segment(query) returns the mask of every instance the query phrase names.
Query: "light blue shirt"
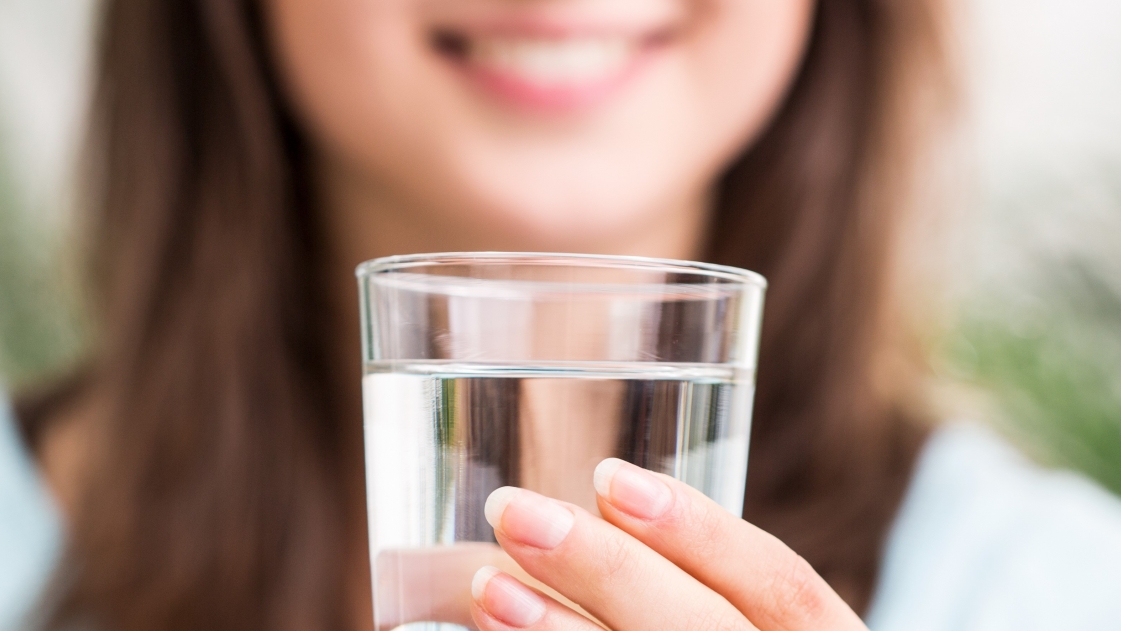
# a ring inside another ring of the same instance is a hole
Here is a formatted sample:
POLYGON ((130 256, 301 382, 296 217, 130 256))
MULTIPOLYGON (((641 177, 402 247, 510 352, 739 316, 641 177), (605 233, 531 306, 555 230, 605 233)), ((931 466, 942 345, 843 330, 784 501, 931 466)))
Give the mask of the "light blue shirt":
MULTIPOLYGON (((951 425, 936 431, 922 452, 906 497, 887 540, 880 584, 866 619, 872 631, 1090 631, 1121 628, 1121 502, 1087 480, 1071 473, 1046 471, 1030 464, 987 430, 967 425, 951 425)), ((0 631, 19 629, 19 620, 34 603, 57 560, 61 537, 60 519, 19 440, 5 402, 0 399, 0 631)))
POLYGON ((0 390, 0 631, 12 631, 23 628, 21 621, 37 600, 57 560, 61 538, 60 520, 57 511, 20 439, 6 399, 0 390))
POLYGON ((1083 477, 1068 472, 1050 471, 1034 466, 988 431, 969 424, 944 427, 934 434, 921 455, 912 483, 887 541, 878 590, 866 619, 872 631, 1081 631, 1121 629, 1121 501, 1083 477))

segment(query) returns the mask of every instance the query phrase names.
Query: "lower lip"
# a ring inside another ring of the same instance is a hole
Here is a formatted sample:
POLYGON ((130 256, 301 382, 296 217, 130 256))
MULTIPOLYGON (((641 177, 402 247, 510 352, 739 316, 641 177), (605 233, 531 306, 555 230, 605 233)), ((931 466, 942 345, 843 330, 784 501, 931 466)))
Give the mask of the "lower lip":
POLYGON ((474 65, 467 61, 451 60, 452 64, 473 84, 499 100, 521 109, 557 113, 591 109, 604 104, 619 94, 651 63, 653 55, 651 50, 643 50, 638 52, 624 65, 615 72, 593 80, 576 84, 543 85, 516 74, 502 72, 474 65))

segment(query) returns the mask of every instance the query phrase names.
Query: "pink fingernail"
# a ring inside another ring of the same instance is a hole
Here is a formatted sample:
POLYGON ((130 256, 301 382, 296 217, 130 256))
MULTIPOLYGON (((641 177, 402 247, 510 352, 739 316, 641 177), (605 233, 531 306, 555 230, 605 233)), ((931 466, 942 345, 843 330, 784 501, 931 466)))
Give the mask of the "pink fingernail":
POLYGON ((610 458, 603 461, 596 467, 593 478, 593 484, 598 494, 617 508, 637 518, 647 520, 656 519, 665 513, 672 502, 672 492, 666 484, 647 471, 614 458, 610 458))
POLYGON ((523 544, 542 549, 553 549, 563 541, 574 524, 575 517, 571 511, 553 500, 531 492, 511 487, 503 487, 494 491, 488 498, 484 508, 485 517, 492 527, 507 537, 523 544))
POLYGON ((529 627, 540 621, 546 613, 546 603, 540 596, 512 577, 501 572, 495 568, 487 566, 478 570, 472 581, 472 595, 476 602, 490 615, 509 626, 517 628, 529 627))

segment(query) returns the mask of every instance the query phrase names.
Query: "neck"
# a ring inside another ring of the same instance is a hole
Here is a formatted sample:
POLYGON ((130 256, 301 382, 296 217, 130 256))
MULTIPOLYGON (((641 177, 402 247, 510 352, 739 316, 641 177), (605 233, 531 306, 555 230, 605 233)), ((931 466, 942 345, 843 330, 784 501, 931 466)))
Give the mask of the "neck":
POLYGON ((690 192, 644 214, 641 221, 606 234, 589 234, 579 231, 535 230, 500 220, 483 221, 467 213, 438 212, 411 204, 389 186, 338 160, 319 158, 316 170, 321 205, 326 209, 327 235, 332 253, 332 263, 349 283, 354 267, 365 260, 396 254, 467 251, 538 251, 628 255, 680 259, 694 259, 701 255, 710 204, 708 190, 690 192))

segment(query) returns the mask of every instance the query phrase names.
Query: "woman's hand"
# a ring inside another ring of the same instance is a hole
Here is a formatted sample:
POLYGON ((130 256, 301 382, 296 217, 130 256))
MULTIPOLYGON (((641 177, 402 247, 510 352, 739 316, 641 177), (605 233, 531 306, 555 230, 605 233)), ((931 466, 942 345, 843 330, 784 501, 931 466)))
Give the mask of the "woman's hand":
MULTIPOLYGON (((616 631, 685 630, 759 630, 764 631, 865 630, 862 621, 805 561, 775 538, 735 516, 683 483, 611 458, 598 465, 594 479, 603 520, 571 504, 555 501, 525 490, 507 487, 494 491, 486 503, 486 515, 502 547, 527 573, 580 606, 604 625, 616 631)), ((486 566, 473 577, 471 616, 482 631, 502 631, 513 629, 596 631, 601 627, 574 610, 495 569, 486 566)))

